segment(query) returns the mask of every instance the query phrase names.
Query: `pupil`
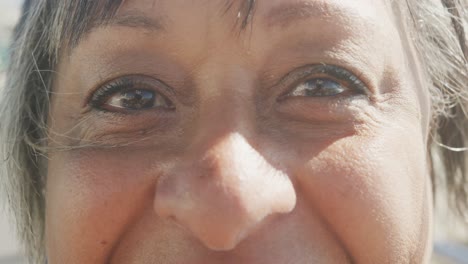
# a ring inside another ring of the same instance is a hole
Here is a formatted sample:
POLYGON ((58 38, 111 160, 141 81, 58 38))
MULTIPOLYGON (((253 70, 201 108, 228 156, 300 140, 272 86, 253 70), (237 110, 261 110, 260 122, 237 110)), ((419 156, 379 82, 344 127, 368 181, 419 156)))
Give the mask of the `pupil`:
POLYGON ((153 92, 148 91, 144 90, 135 90, 133 91, 127 92, 123 92, 121 95, 121 106, 125 108, 138 110, 136 109, 141 109, 153 107, 154 101, 154 96, 153 92))
POLYGON ((313 80, 308 82, 307 87, 305 90, 306 95, 309 96, 330 96, 338 94, 344 91, 344 88, 338 83, 334 81, 325 79, 315 79, 313 80))

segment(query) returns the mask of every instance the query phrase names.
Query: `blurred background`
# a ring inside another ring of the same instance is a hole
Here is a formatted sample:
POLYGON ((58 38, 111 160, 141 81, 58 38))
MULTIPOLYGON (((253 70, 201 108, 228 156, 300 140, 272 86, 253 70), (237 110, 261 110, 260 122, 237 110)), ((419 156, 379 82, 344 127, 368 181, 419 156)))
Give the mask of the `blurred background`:
MULTIPOLYGON (((434 250, 436 254, 432 263, 449 264, 468 264, 468 232, 462 228, 460 223, 453 218, 444 204, 444 195, 438 195, 437 202, 443 206, 438 206, 435 221, 435 228, 434 232, 435 238, 434 250)), ((0 90, 4 84, 5 76, 5 69, 8 57, 8 49, 11 32, 20 14, 20 7, 23 1, 21 0, 0 0, 0 90)), ((9 220, 10 216, 7 209, 4 195, 0 192, 0 264, 13 264, 26 263, 23 258, 17 240, 14 235, 14 229, 9 220)))
MULTIPOLYGON (((13 28, 20 14, 20 6, 23 1, 15 0, 0 0, 0 90, 4 83, 5 76, 4 72, 6 65, 10 35, 13 28)), ((10 217, 5 203, 5 199, 4 195, 0 193, 0 264, 12 264, 27 263, 21 257, 21 252, 19 248, 18 242, 14 235, 14 230, 8 221, 10 217)))

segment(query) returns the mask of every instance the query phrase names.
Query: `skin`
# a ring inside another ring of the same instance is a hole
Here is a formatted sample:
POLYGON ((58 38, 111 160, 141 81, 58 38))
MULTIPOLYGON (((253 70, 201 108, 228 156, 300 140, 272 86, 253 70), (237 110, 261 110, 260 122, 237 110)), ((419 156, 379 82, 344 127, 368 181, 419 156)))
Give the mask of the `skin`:
POLYGON ((237 2, 227 11, 225 1, 129 0, 121 8, 114 23, 93 29, 80 43, 61 58, 49 118, 50 152, 46 193, 46 240, 49 263, 298 263, 427 263, 431 249, 431 195, 426 150, 429 104, 413 49, 397 17, 387 0, 325 1, 309 0, 258 0, 253 19, 244 30, 239 29, 237 2), (120 76, 138 75, 167 84, 166 88, 155 85, 154 90, 171 100, 176 109, 155 108, 133 111, 108 107, 106 112, 90 106, 88 100, 98 88, 120 76), (368 93, 358 92, 344 83, 346 93, 328 97, 284 96, 304 80, 292 74, 294 82, 285 84, 281 80, 296 69, 309 65, 323 63, 342 67, 359 77, 367 85, 368 93), (64 151, 61 146, 75 147, 64 151))

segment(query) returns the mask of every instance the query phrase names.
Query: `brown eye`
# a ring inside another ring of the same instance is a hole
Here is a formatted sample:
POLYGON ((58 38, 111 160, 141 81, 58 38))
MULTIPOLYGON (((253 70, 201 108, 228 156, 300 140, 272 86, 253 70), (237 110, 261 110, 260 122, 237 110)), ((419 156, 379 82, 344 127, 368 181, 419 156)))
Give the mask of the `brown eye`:
POLYGON ((366 95, 370 94, 369 90, 367 87, 357 76, 345 69, 334 65, 318 64, 313 65, 307 65, 296 69, 285 76, 280 82, 280 86, 288 88, 287 92, 278 98, 279 101, 292 97, 326 97, 343 96, 366 95))
POLYGON ((171 106, 170 102, 165 98, 161 95, 152 91, 139 89, 135 89, 116 93, 108 98, 108 99, 104 104, 104 106, 108 106, 116 108, 131 110, 140 110, 157 107, 166 108, 170 108, 171 106))
POLYGON ((334 96, 344 92, 348 89, 337 82, 330 79, 320 78, 315 78, 303 82, 296 86, 296 88, 288 95, 291 96, 318 97, 334 96))
POLYGON ((116 111, 136 111, 157 108, 166 110, 170 110, 174 108, 173 103, 164 95, 159 91, 163 90, 163 91, 171 89, 159 81, 148 77, 140 76, 131 76, 129 77, 124 77, 111 82, 96 90, 92 96, 89 103, 92 108, 111 112, 116 111))

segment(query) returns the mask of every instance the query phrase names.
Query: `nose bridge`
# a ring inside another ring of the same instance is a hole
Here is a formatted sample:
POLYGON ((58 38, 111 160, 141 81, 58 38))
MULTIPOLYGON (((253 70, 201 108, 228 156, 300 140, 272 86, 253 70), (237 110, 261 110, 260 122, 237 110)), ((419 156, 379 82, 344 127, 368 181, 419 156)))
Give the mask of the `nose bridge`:
POLYGON ((232 141, 233 137, 225 136, 230 134, 234 135, 237 133, 249 136, 255 133, 256 127, 255 121, 256 117, 255 96, 256 83, 257 81, 255 73, 248 65, 244 65, 241 59, 229 63, 229 57, 222 52, 214 58, 201 64, 196 73, 196 85, 198 86, 199 98, 203 98, 198 106, 196 126, 193 141, 195 146, 202 146, 202 153, 208 144, 218 147, 211 143, 220 138, 225 138, 221 145, 226 143, 232 141))
POLYGON ((216 142, 208 146, 203 153, 196 151, 194 155, 161 179, 156 190, 155 206, 156 212, 162 217, 169 217, 175 220, 184 227, 207 247, 214 250, 228 250, 233 248, 251 233, 267 216, 291 211, 295 205, 295 193, 291 182, 286 174, 276 169, 254 148, 249 144, 245 137, 238 133, 229 133, 216 142))
MULTIPOLYGON (((258 77, 256 73, 257 70, 250 64, 246 62, 242 55, 235 56, 230 52, 226 53, 226 51, 217 49, 212 52, 216 54, 211 56, 206 60, 201 62, 193 74, 195 77, 195 84, 199 87, 200 97, 206 99, 212 104, 214 99, 223 103, 223 104, 231 102, 236 103, 240 103, 246 100, 250 101, 255 90, 258 77)), ((201 106, 210 106, 210 104, 205 104, 201 106)))

